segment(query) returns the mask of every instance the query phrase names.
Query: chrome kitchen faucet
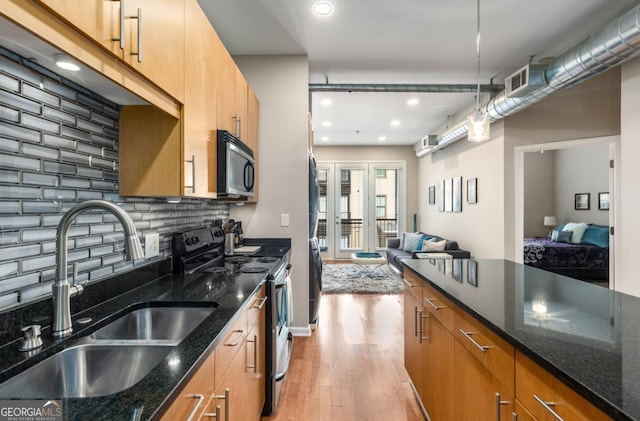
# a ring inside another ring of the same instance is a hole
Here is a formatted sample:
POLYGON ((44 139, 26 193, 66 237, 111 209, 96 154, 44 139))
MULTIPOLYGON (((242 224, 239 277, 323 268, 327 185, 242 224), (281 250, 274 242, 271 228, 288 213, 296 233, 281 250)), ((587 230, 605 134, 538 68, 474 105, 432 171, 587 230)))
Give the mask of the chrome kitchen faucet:
POLYGON ((132 260, 143 258, 144 254, 133 222, 130 217, 123 209, 112 203, 100 200, 88 200, 77 205, 66 212, 60 222, 57 229, 56 254, 57 261, 56 280, 53 286, 53 311, 52 334, 54 338, 62 338, 71 334, 72 328, 70 306, 70 296, 79 294, 83 288, 78 285, 70 285, 67 278, 67 258, 68 254, 67 247, 68 232, 73 221, 79 214, 87 210, 94 209, 104 210, 113 214, 122 223, 125 233, 125 259, 132 260))

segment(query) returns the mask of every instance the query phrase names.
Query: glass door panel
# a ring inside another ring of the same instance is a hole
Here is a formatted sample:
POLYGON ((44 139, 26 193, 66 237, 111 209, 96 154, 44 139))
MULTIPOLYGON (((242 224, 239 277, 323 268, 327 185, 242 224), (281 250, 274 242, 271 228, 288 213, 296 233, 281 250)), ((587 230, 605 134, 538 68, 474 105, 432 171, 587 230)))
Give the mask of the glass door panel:
POLYGON ((335 249, 337 258, 348 258, 352 252, 364 250, 368 234, 364 228, 367 195, 365 194, 367 190, 366 167, 338 165, 336 173, 336 221, 335 249))
POLYGON ((399 172, 397 168, 387 168, 376 166, 373 172, 374 182, 371 184, 374 186, 375 208, 375 233, 373 236, 375 239, 374 249, 381 249, 386 248, 386 242, 388 238, 395 238, 399 237, 398 224, 398 205, 399 201, 398 188, 398 174, 399 172))

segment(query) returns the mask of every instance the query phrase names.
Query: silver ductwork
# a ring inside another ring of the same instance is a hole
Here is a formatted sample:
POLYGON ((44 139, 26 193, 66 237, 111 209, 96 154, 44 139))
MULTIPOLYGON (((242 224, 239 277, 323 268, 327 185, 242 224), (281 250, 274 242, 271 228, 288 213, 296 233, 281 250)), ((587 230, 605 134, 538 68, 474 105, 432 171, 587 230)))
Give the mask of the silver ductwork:
MULTIPOLYGON (((309 92, 356 92, 379 93, 473 93, 477 92, 477 84, 357 84, 313 83, 309 85, 309 92)), ((495 93, 504 89, 504 85, 496 85, 490 84, 480 86, 481 92, 490 92, 495 93)))
MULTIPOLYGON (((640 50, 640 6, 637 6, 612 22, 602 29, 563 53, 548 64, 545 70, 546 85, 521 98, 507 97, 504 90, 499 93, 482 106, 489 116, 492 122, 513 114, 548 97, 560 89, 565 89, 607 70, 627 60, 640 50)), ((422 157, 466 136, 468 131, 468 124, 466 120, 438 136, 438 145, 426 151, 416 150, 416 155, 422 157)))

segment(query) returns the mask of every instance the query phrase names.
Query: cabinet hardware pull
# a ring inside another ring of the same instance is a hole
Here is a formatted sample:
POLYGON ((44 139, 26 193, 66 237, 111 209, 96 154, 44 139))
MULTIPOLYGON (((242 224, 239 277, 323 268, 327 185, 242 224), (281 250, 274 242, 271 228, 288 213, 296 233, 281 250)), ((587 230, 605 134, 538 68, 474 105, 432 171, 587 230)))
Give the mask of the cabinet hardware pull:
MULTIPOLYGON (((230 397, 230 389, 226 387, 224 394, 225 395, 214 395, 212 398, 225 400, 225 421, 229 421, 229 417, 230 397)), ((216 414, 218 411, 218 405, 216 408, 216 414)))
MULTIPOLYGON (((428 303, 437 311, 443 308, 447 308, 443 306, 439 306, 435 304, 432 300, 426 297, 424 297, 424 300, 428 303)), ((432 299, 435 300, 437 299, 432 299)))
POLYGON ((205 413, 204 412, 203 417, 216 418, 218 421, 221 417, 220 415, 221 409, 221 405, 216 405, 215 412, 216 413, 205 413))
POLYGON ((240 118, 239 114, 235 113, 232 118, 234 121, 235 127, 235 131, 234 135, 238 138, 240 138, 240 133, 239 124, 240 118))
POLYGON ((123 50, 125 46, 124 38, 125 32, 125 11, 124 0, 114 0, 119 1, 120 5, 119 16, 119 37, 110 39, 113 41, 119 41, 119 47, 123 50))
POLYGON ((187 421, 191 421, 193 420, 196 413, 201 404, 204 400, 204 395, 200 394, 190 394, 192 395, 187 395, 187 397, 196 399, 198 400, 196 406, 195 406, 187 419, 187 421))
POLYGON ((480 351, 484 353, 485 352, 491 347, 488 346, 483 346, 481 345, 472 338, 473 333, 475 332, 466 332, 462 329, 459 329, 461 333, 477 347, 480 351))
POLYGON ((512 402, 507 401, 503 401, 502 402, 500 393, 495 393, 495 417, 496 421, 500 421, 500 406, 503 405, 507 405, 511 403, 512 402))
POLYGON ((417 286, 416 284, 412 284, 410 281, 405 278, 403 278, 403 280, 408 287, 413 288, 417 286))
POLYGON ((252 306, 252 308, 260 310, 263 308, 267 300, 267 297, 263 297, 263 298, 256 300, 256 301, 260 300, 261 301, 259 305, 256 305, 252 306))
POLYGON ((253 343, 254 345, 253 358, 254 356, 254 364, 252 365, 248 365, 247 368, 252 369, 253 369, 254 374, 257 373, 257 361, 258 355, 257 350, 258 346, 257 339, 257 335, 254 335, 253 340, 247 340, 248 343, 253 343))
POLYGON ((244 331, 242 330, 235 330, 232 332, 239 333, 239 337, 238 337, 237 341, 230 343, 226 343, 225 346, 237 346, 242 340, 244 336, 244 331))
POLYGON ((425 333, 425 331, 423 321, 425 319, 430 319, 430 316, 424 312, 423 311, 421 315, 420 330, 420 343, 422 343, 422 341, 426 339, 430 339, 430 336, 424 336, 421 334, 425 333))
POLYGON ((512 421, 518 421, 518 416, 516 412, 512 412, 512 421))
POLYGON ((196 185, 196 179, 195 160, 195 155, 192 155, 192 159, 190 160, 185 160, 186 163, 192 163, 192 184, 191 186, 185 185, 184 187, 187 189, 192 189, 192 192, 195 193, 196 185))
POLYGON ((414 336, 417 337, 418 335, 418 313, 419 311, 417 306, 415 307, 414 308, 414 336))
POLYGON ((137 60, 140 64, 142 61, 142 23, 141 8, 137 8, 137 16, 127 16, 128 19, 137 19, 137 34, 138 38, 137 43, 137 51, 131 51, 129 55, 137 55, 137 60))
POLYGON ((542 399, 536 395, 534 394, 533 396, 535 400, 543 406, 556 420, 560 421, 564 421, 564 420, 560 415, 556 413, 552 407, 557 404, 554 402, 546 402, 542 399))

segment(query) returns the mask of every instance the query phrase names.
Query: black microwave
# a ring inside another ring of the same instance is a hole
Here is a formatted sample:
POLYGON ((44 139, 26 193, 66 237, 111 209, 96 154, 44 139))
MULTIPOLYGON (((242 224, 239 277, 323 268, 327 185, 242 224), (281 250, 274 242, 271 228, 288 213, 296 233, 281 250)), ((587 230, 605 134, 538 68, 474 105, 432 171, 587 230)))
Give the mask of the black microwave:
POLYGON ((218 197, 224 197, 235 198, 243 196, 250 197, 254 197, 255 163, 253 151, 239 139, 229 132, 225 130, 217 130, 217 193, 218 197))

